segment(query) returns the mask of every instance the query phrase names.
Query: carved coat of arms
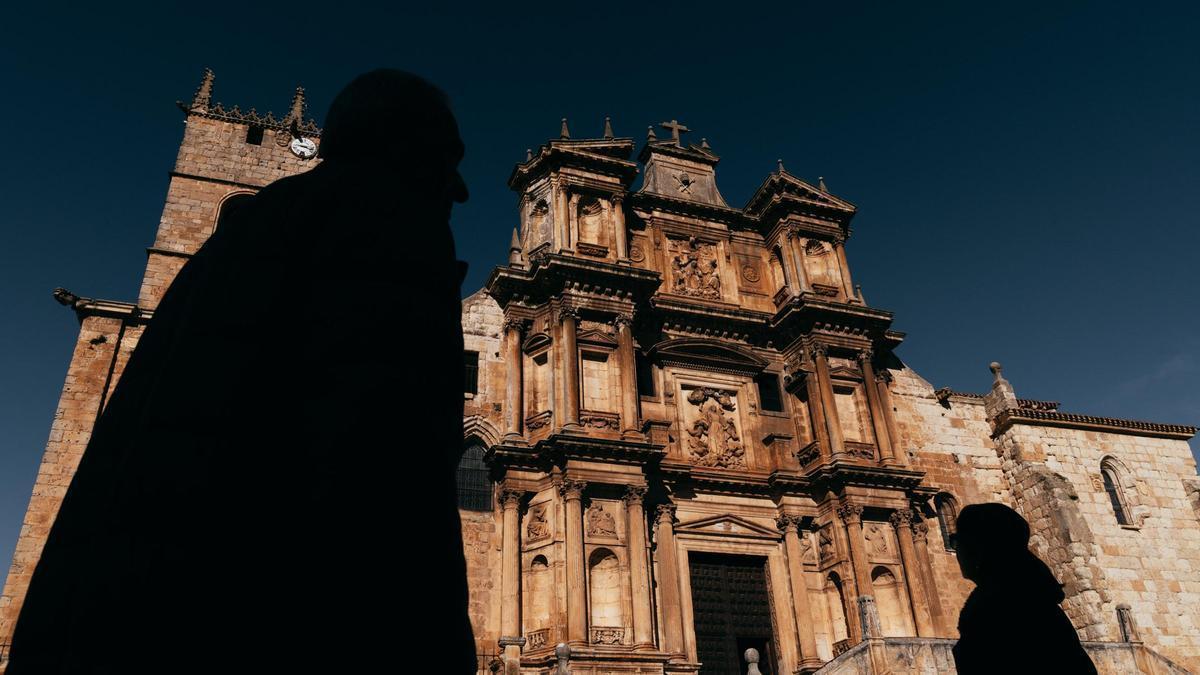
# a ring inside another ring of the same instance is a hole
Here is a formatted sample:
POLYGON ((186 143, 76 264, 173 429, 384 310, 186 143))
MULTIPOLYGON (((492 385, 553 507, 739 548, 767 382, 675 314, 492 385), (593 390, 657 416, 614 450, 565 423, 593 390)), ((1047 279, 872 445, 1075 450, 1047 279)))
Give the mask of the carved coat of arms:
POLYGON ((699 243, 694 236, 686 241, 674 240, 671 247, 674 252, 672 260, 673 278, 672 291, 677 294, 718 300, 721 296, 721 283, 715 245, 699 243))
POLYGON ((703 466, 730 468, 745 468, 745 450, 733 416, 728 414, 735 411, 735 405, 729 392, 702 387, 692 390, 687 397, 688 402, 698 407, 699 414, 687 430, 687 444, 694 463, 703 466))

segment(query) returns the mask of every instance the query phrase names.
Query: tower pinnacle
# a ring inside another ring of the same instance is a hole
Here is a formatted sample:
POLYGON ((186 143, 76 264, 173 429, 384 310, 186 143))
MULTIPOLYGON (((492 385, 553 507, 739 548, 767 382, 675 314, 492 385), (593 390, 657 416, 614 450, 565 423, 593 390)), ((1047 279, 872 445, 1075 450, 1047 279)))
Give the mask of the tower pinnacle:
POLYGON ((193 97, 190 108, 194 110, 207 110, 211 100, 213 83, 215 78, 212 69, 206 68, 201 82, 193 97))

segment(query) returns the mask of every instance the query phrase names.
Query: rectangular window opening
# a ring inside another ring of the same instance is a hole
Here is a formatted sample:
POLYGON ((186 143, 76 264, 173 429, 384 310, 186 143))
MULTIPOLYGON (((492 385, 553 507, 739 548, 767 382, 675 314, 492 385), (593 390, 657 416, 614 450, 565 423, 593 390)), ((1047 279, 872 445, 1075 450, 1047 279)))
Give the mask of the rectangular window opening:
POLYGON ((464 374, 465 378, 464 387, 464 393, 471 394, 478 394, 478 352, 472 351, 464 351, 464 374))
POLYGON ((252 125, 248 127, 246 137, 246 143, 252 145, 262 145, 264 134, 264 128, 260 126, 252 125))
POLYGON ((767 411, 780 412, 784 412, 783 402, 778 375, 774 373, 764 372, 755 377, 755 381, 757 385, 760 403, 762 410, 767 411))

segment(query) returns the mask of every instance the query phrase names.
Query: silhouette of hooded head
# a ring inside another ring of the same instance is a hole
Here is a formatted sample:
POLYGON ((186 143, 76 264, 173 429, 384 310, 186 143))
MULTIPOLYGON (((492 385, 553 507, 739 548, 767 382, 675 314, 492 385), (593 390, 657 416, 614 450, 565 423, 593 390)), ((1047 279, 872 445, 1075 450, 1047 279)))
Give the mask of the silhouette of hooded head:
POLYGON ((357 77, 335 97, 326 116, 319 152, 323 161, 338 164, 367 164, 374 170, 401 174, 424 193, 445 196, 455 202, 467 201, 467 188, 457 168, 464 151, 457 124, 445 94, 431 83, 413 74, 393 69, 378 69, 357 77))
POLYGON ((981 587, 1005 587, 1057 596, 1056 603, 1063 599, 1061 587, 1048 568, 1029 550, 1030 528, 1028 522, 1012 508, 999 503, 969 504, 958 514, 955 541, 958 560, 963 576, 981 587))

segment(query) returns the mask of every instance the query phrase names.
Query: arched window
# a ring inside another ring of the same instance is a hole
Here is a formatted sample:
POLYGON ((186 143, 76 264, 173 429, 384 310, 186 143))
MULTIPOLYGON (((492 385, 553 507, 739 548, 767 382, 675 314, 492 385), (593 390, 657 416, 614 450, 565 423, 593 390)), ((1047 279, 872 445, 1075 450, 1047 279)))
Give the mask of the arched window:
POLYGON ((1104 488, 1107 494, 1116 519, 1120 525, 1133 525, 1132 507, 1123 484, 1121 467, 1113 458, 1108 457, 1101 461, 1101 474, 1104 488))
POLYGON ((935 499, 935 506, 944 547, 946 551, 955 551, 954 537, 957 528, 956 523, 958 508, 955 499, 948 493, 938 493, 935 499))
POLYGON ((487 466, 483 461, 484 451, 482 444, 475 442, 468 445, 459 462, 457 469, 456 483, 459 508, 472 511, 489 511, 492 507, 492 487, 487 466))
POLYGON ((243 208, 255 194, 242 191, 241 193, 235 193, 227 197, 220 203, 215 224, 215 228, 219 228, 225 224, 243 208))

